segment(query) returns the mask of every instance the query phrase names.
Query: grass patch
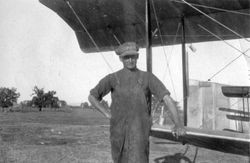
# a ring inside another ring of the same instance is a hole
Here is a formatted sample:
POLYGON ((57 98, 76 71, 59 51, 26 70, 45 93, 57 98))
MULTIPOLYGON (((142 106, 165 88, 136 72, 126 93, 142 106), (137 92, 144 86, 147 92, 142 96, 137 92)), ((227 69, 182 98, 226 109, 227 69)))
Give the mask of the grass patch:
MULTIPOLYGON (((36 111, 24 112, 0 112, 0 163, 82 163, 111 163, 111 155, 109 137, 109 121, 99 113, 93 110, 77 108, 74 108, 67 111, 59 111, 45 110, 41 112, 36 111)), ((160 140, 155 138, 151 138, 150 151, 150 162, 154 162, 158 158, 170 158, 175 157, 175 153, 180 153, 185 151, 185 147, 180 144, 172 143, 166 140, 160 140)), ((247 162, 249 158, 227 154, 204 149, 200 149, 197 162, 216 162, 220 159, 220 162, 247 162)), ((195 149, 193 146, 188 152, 187 156, 192 160, 195 149)))

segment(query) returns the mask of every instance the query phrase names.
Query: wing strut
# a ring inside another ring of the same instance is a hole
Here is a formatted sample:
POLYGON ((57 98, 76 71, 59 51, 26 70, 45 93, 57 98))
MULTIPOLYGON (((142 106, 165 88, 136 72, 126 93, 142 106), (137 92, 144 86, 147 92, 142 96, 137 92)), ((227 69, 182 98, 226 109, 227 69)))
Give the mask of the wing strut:
POLYGON ((146 11, 145 9, 146 15, 145 13, 146 17, 146 27, 145 25, 146 29, 146 53, 147 59, 146 57, 147 63, 147 70, 148 72, 152 72, 152 42, 151 25, 151 19, 150 4, 150 0, 146 0, 146 11))
MULTIPOLYGON (((147 71, 152 73, 152 42, 151 25, 151 19, 150 4, 150 0, 145 0, 145 20, 146 18, 145 24, 146 22, 145 28, 146 34, 145 32, 146 36, 146 54, 147 58, 146 56, 147 67, 147 71)), ((151 111, 151 95, 149 95, 149 99, 148 99, 149 101, 150 109, 151 111)))
POLYGON ((188 102, 187 104, 188 98, 188 86, 189 84, 188 79, 189 81, 188 72, 188 57, 186 52, 185 43, 186 45, 185 32, 185 20, 183 15, 181 19, 182 29, 182 68, 183 84, 183 103, 184 119, 184 126, 187 126, 187 106, 188 102))

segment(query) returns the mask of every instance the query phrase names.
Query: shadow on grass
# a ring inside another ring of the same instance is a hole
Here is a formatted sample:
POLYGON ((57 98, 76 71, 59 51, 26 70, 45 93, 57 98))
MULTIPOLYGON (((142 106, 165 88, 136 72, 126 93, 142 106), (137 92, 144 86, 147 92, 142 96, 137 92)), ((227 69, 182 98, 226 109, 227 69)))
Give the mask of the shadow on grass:
POLYGON ((49 146, 58 145, 67 145, 77 143, 77 139, 67 138, 55 138, 51 137, 53 138, 42 138, 38 140, 37 140, 34 142, 33 143, 37 145, 51 145, 49 146))
POLYGON ((187 145, 185 150, 184 153, 177 153, 173 155, 168 155, 161 157, 155 159, 154 162, 157 163, 195 163, 195 161, 197 157, 198 151, 198 147, 195 148, 195 154, 192 162, 187 156, 186 158, 185 154, 188 152, 189 148, 189 145, 187 145))
POLYGON ((79 138, 74 138, 64 137, 59 130, 59 132, 54 132, 51 128, 47 127, 40 127, 16 126, 10 126, 5 128, 3 132, 0 132, 0 137, 2 142, 11 143, 31 145, 64 145, 73 144, 77 143, 79 138))

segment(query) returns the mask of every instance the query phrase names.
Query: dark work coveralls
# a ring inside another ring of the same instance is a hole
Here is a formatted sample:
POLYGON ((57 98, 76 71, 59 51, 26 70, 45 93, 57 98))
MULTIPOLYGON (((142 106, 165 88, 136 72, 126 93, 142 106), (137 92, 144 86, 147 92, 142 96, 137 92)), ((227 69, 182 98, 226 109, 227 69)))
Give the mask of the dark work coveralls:
POLYGON ((141 71, 137 69, 132 71, 127 69, 123 69, 119 71, 108 75, 101 80, 96 87, 91 90, 90 94, 99 100, 103 99, 101 98, 110 92, 111 92, 112 103, 110 109, 111 107, 110 135, 111 144, 112 156, 114 163, 147 163, 149 154, 149 135, 152 122, 151 119, 148 101, 149 92, 155 95, 161 100, 165 95, 170 93, 169 92, 158 78, 157 78, 151 73, 141 71))

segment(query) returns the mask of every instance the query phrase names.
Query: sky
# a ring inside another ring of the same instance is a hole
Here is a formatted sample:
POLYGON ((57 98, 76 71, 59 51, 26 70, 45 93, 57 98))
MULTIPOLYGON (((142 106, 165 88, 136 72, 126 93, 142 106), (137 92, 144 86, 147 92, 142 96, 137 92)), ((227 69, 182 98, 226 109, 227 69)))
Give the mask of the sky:
MULTIPOLYGON (((119 69, 123 66, 114 52, 96 53, 91 53, 85 54, 80 49, 75 35, 73 31, 56 13, 39 3, 38 0, 17 0, 13 1, 0 0, 0 74, 1 78, 0 83, 0 87, 15 87, 21 95, 17 101, 30 100, 34 85, 47 90, 55 90, 59 99, 64 100, 68 103, 77 105, 88 100, 87 99, 90 89, 94 87, 102 77, 119 69), (104 61, 101 55, 103 55, 111 66, 112 71, 104 61)), ((222 68, 235 58, 240 55, 237 51, 231 48, 223 42, 211 42, 207 43, 198 43, 191 45, 196 48, 196 52, 191 51, 188 47, 189 61, 190 79, 206 81, 222 68)), ((172 93, 173 98, 177 99, 181 99, 182 94, 181 59, 181 49, 179 44, 175 46, 153 48, 153 72, 166 86, 172 93), (168 58, 169 66, 166 63, 168 58)), ((213 82, 234 85, 249 85, 248 72, 248 65, 243 55, 211 80, 213 82)), ((140 57, 138 61, 138 67, 142 70, 146 71, 146 66, 145 49, 140 49, 140 57)), ((228 42, 239 48, 246 47, 244 41, 232 40, 228 42)))

